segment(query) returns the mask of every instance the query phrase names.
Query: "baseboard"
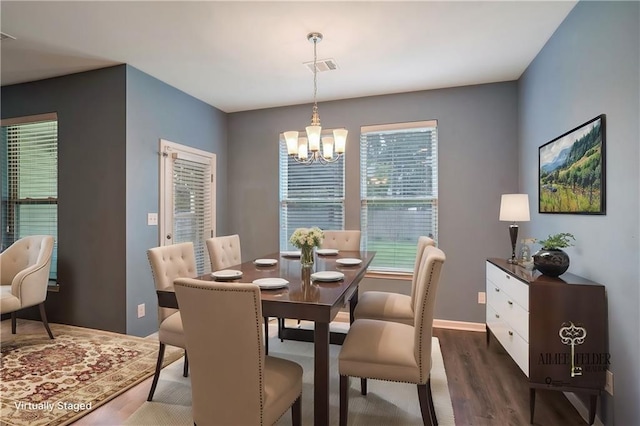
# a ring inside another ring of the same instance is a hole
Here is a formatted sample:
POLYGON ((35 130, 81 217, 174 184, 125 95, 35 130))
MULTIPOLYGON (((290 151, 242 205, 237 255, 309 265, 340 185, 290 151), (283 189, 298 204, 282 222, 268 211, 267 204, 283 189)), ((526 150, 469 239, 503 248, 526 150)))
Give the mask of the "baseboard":
POLYGON ((437 319, 433 319, 433 328, 440 328, 457 330, 468 331, 481 332, 485 332, 486 328, 485 323, 480 323, 459 321, 445 320, 437 319))
MULTIPOLYGON (((588 418, 589 410, 575 393, 569 392, 563 392, 565 396, 566 396, 568 400, 574 407, 585 421, 588 424, 588 418)), ((596 413, 595 419, 593 425, 596 426, 604 426, 604 425, 596 413)))
MULTIPOLYGON (((485 324, 483 323, 466 322, 460 321, 445 320, 433 319, 433 327, 438 328, 450 329, 457 330, 467 331, 482 332, 486 332, 485 324)), ((349 312, 343 311, 339 311, 334 321, 350 323, 350 319, 349 312)))

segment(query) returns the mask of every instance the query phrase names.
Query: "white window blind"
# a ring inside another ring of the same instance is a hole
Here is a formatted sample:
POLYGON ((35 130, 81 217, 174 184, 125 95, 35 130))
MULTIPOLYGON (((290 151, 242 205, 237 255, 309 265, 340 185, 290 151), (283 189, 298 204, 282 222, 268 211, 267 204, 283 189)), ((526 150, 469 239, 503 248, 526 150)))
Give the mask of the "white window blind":
POLYGON ((361 128, 360 148, 361 162, 361 225, 363 250, 376 251, 376 255, 369 269, 386 272, 409 272, 413 270, 418 237, 425 235, 437 240, 438 196, 437 147, 437 125, 435 121, 427 121, 376 126, 365 126, 361 128))
POLYGON ((280 225, 280 250, 289 250, 294 247, 289 243, 289 238, 296 228, 317 226, 322 229, 340 230, 344 228, 344 157, 336 162, 327 164, 314 163, 310 165, 300 164, 288 156, 285 139, 281 133, 280 138, 279 167, 280 225))
POLYGON ((174 154, 173 173, 173 243, 193 242, 198 270, 200 274, 210 272, 210 263, 205 241, 213 236, 212 221, 212 202, 211 198, 212 174, 210 162, 193 161, 183 155, 174 154))
POLYGON ((1 133, 2 143, 0 150, 2 161, 2 247, 6 248, 18 239, 31 235, 50 235, 54 237, 54 250, 51 263, 50 278, 55 280, 57 276, 57 239, 58 217, 57 213, 58 193, 58 179, 57 118, 55 114, 44 114, 46 115, 7 120, 3 120, 1 133))

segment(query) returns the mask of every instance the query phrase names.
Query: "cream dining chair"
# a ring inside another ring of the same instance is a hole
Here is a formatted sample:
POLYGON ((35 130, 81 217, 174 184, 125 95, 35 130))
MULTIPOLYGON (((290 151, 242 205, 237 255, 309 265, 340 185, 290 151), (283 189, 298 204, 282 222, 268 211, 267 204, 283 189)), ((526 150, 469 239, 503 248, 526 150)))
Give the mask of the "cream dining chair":
POLYGON ((437 425, 430 386, 432 328, 434 307, 441 270, 445 260, 445 255, 440 249, 433 247, 426 247, 422 256, 416 291, 417 307, 413 325, 409 325, 397 322, 366 319, 356 319, 351 326, 340 351, 338 368, 340 377, 340 426, 346 426, 348 414, 349 377, 361 377, 361 395, 367 395, 366 379, 373 379, 416 384, 424 425, 437 425))
MULTIPOLYGON (((242 263, 241 256, 241 248, 239 235, 235 234, 234 235, 215 237, 210 238, 205 241, 209 255, 212 271, 217 271, 231 267, 242 263)), ((266 316, 264 320, 265 346, 266 353, 268 354, 269 346, 268 344, 269 340, 269 320, 266 316)))
MULTIPOLYGON (((147 253, 151 268, 156 290, 163 290, 173 287, 175 278, 193 278, 197 276, 197 270, 193 243, 189 242, 175 244, 148 249, 147 253)), ((158 315, 159 329, 158 333, 159 343, 159 351, 153 380, 147 400, 152 401, 162 366, 166 344, 185 349, 184 360, 183 376, 187 378, 189 370, 189 360, 187 354, 181 316, 181 312, 177 309, 158 307, 158 315)))
POLYGON ((42 322, 50 338, 55 339, 49 326, 44 305, 46 299, 54 242, 54 237, 46 235, 35 235, 22 238, 15 242, 0 254, 0 314, 11 313, 11 324, 12 334, 16 333, 17 322, 16 311, 38 305, 42 322))
POLYGON ((334 249, 348 251, 360 251, 361 230, 325 230, 324 233, 324 238, 320 248, 327 249, 334 249))
POLYGON ((392 292, 374 291, 369 291, 363 292, 360 296, 354 312, 354 319, 372 319, 392 321, 413 325, 414 321, 414 314, 416 306, 416 284, 420 270, 420 266, 423 252, 427 246, 435 246, 435 241, 428 237, 422 236, 418 238, 417 250, 411 287, 411 296, 392 292))
POLYGON ((213 237, 206 240, 206 244, 211 264, 212 271, 216 271, 228 268, 234 265, 242 264, 241 255, 241 248, 239 235, 236 234, 227 236, 213 237))
POLYGON ((257 285, 203 281, 194 279, 176 279, 175 288, 178 303, 181 308, 187 347, 191 361, 192 410, 194 425, 273 425, 291 407, 292 424, 296 426, 301 424, 302 367, 296 362, 264 355, 261 328, 262 313, 260 289, 257 285))

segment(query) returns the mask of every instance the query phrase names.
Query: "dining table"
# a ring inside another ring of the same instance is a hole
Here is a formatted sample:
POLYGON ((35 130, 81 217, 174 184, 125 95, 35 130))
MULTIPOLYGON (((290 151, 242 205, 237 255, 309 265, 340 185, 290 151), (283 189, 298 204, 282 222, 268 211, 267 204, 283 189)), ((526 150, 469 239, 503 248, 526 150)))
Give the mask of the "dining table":
MULTIPOLYGON (((344 334, 330 332, 330 324, 348 303, 351 321, 358 298, 358 286, 375 255, 374 251, 345 251, 339 250, 327 255, 315 254, 315 260, 312 268, 302 268, 298 252, 274 252, 229 268, 224 272, 233 271, 226 274, 215 273, 202 275, 196 278, 208 281, 220 281, 235 282, 240 285, 258 280, 278 282, 288 281, 279 288, 266 289, 261 287, 262 316, 313 321, 313 330, 298 328, 279 328, 279 338, 314 342, 314 426, 329 426, 329 396, 330 392, 329 349, 330 342, 340 344, 344 338, 344 334), (328 272, 330 276, 315 278, 328 272), (342 273, 335 275, 329 271, 342 273)), ((179 308, 172 288, 157 291, 159 306, 179 308)))

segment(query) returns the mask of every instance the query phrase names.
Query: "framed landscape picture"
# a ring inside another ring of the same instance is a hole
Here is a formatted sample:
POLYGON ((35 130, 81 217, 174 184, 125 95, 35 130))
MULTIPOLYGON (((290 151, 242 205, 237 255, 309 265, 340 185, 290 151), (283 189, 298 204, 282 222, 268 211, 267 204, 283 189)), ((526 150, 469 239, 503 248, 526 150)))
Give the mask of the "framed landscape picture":
POLYGON ((602 114, 543 145, 539 148, 539 213, 582 214, 605 214, 605 115, 602 114))

